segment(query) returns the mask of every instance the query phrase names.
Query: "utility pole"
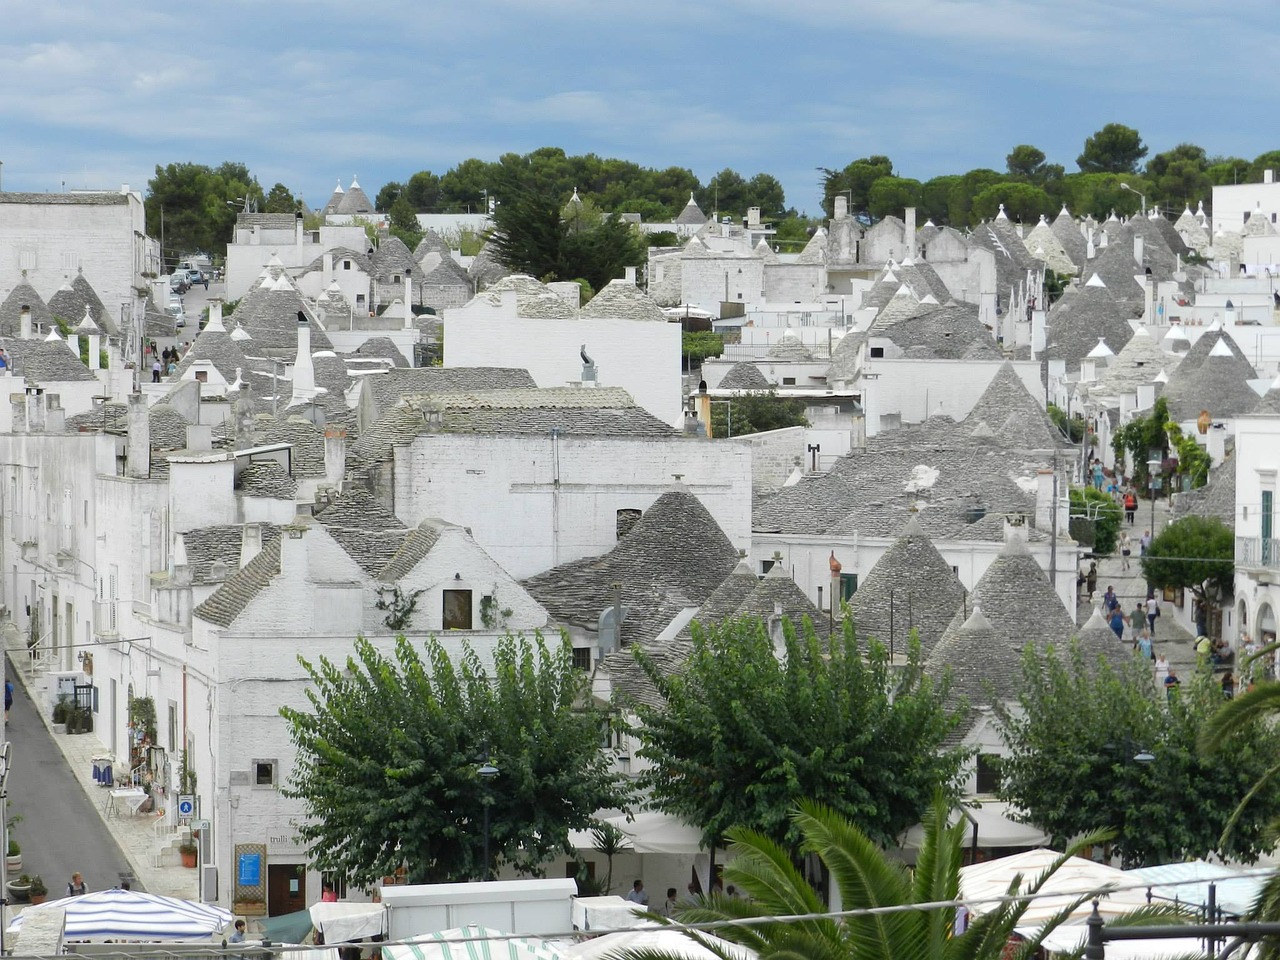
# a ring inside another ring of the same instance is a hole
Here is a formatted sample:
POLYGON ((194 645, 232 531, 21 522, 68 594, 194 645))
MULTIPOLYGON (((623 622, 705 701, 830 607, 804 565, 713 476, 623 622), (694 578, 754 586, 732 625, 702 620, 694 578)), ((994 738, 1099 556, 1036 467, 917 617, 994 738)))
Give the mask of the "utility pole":
POLYGON ((1050 566, 1049 577, 1054 590, 1056 591, 1058 523, 1058 485, 1057 456, 1055 451, 1052 461, 1053 476, 1052 480, 1050 566))

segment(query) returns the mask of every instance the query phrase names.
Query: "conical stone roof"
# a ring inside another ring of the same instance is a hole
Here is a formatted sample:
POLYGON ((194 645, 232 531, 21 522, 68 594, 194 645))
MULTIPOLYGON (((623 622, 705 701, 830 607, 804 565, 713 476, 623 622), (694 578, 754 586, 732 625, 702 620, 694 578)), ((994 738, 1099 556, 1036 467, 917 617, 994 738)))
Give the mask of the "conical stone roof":
POLYGON ((1085 284, 1070 289, 1050 308, 1047 319, 1047 335, 1052 345, 1049 352, 1050 359, 1065 359, 1068 372, 1077 372, 1082 359, 1097 345, 1099 338, 1104 339, 1113 352, 1118 352, 1127 344, 1133 333, 1133 328, 1125 318, 1124 309, 1114 298, 1110 289, 1102 279, 1095 274, 1085 284))
POLYGON ((873 638, 888 646, 892 638, 896 650, 905 650, 910 630, 917 629, 923 653, 927 655, 941 638, 955 611, 963 602, 966 592, 950 566, 912 516, 898 538, 869 571, 850 600, 849 607, 857 636, 862 639, 873 638))
POLYGON ((22 307, 27 306, 30 310, 33 338, 40 328, 51 329, 54 325, 53 316, 47 304, 25 279, 19 282, 0 305, 0 336, 8 338, 16 338, 20 336, 22 307))
POLYGON ((694 199, 692 191, 688 202, 674 221, 678 225, 701 226, 707 222, 707 216, 703 213, 694 199))
POLYGON ((1202 410, 1208 410, 1211 416, 1218 419, 1232 418, 1248 414, 1256 410, 1259 400, 1258 395, 1247 382, 1258 377, 1251 363, 1232 352, 1224 339, 1220 340, 1210 351, 1203 361, 1188 368, 1185 361, 1171 374, 1163 392, 1171 417, 1176 421, 1196 420, 1202 410))
POLYGON ((753 363, 746 361, 740 361, 730 368, 718 385, 718 389, 733 389, 737 390, 766 391, 772 389, 772 385, 753 363))
POLYGON ((1010 363, 1006 360, 963 422, 973 428, 983 421, 1007 447, 1026 450, 1041 450, 1054 449, 1063 444, 1062 434, 1029 391, 1010 363))
POLYGON ((584 319, 624 319, 665 323, 668 319, 656 302, 652 299, 633 282, 625 279, 616 279, 609 282, 586 304, 581 308, 579 315, 584 319))
POLYGON ((814 359, 812 353, 795 334, 788 331, 767 350, 767 356, 772 359, 805 362, 810 362, 814 359))

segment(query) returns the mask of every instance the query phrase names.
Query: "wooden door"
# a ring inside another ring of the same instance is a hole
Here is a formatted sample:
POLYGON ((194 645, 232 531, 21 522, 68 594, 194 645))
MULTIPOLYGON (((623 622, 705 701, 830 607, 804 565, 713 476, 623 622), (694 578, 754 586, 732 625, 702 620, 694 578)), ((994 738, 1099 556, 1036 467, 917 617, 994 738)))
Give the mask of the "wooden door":
POLYGON ((269 916, 277 916, 297 912, 307 909, 305 866, 298 864, 269 864, 267 870, 267 912, 269 916))

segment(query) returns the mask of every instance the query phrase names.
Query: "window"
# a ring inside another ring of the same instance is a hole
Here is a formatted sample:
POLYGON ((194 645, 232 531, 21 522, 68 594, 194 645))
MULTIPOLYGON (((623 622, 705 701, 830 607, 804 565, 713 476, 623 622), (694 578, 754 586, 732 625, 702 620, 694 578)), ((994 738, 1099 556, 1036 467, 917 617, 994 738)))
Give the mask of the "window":
POLYGON ((591 647, 575 647, 572 652, 573 666, 578 669, 588 672, 591 670, 592 654, 591 647))
POLYGON ((392 283, 397 284, 402 283, 402 275, 398 274, 393 274, 392 283))
POLYGON ((275 786, 276 780, 276 760, 254 760, 253 765, 254 786, 275 786))
POLYGON ((348 271, 352 269, 352 262, 349 260, 344 260, 342 264, 342 269, 348 271))
POLYGON ((884 347, 873 347, 870 348, 870 358, 884 358, 884 347))
POLYGON ((858 587, 858 575, 841 573, 840 578, 841 602, 848 602, 856 592, 858 587))
POLYGON ((977 756, 976 769, 976 794, 994 794, 998 792, 1001 781, 1001 768, 1003 760, 998 755, 981 753, 977 756))
POLYGON ((761 575, 768 574, 775 564, 775 560, 771 559, 761 560, 761 575))
POLYGON ((24 250, 19 252, 19 268, 23 270, 34 270, 37 266, 37 255, 35 250, 24 250))
POLYGON ((1269 566, 1273 560, 1274 546, 1274 492, 1270 490, 1262 490, 1261 495, 1261 560, 1263 564, 1269 566))
POLYGON ((168 750, 172 753, 176 753, 178 749, 178 723, 177 702, 170 700, 168 703, 168 750))
POLYGON ((443 591, 442 614, 442 623, 443 629, 451 629, 472 630, 472 591, 468 589, 447 589, 443 591))
POLYGON ((794 386, 796 382, 796 377, 783 377, 782 382, 784 386, 794 386))
POLYGON ((208 383, 208 372, 205 370, 199 370, 195 372, 195 380, 201 383, 208 383))
POLYGON ((642 516, 642 510, 631 508, 625 508, 617 510, 616 517, 616 539, 620 541, 629 533, 642 516))

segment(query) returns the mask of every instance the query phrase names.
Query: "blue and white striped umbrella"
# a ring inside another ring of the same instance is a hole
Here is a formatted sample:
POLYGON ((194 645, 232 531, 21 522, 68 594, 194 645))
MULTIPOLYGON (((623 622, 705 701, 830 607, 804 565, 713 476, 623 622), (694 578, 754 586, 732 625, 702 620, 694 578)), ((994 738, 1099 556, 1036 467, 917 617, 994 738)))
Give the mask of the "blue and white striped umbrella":
POLYGON ((415 944, 383 947, 382 954, 388 960, 563 960, 563 954, 537 938, 486 939, 504 937, 499 931, 476 925, 462 927, 414 938, 415 944))
POLYGON ((20 930, 26 913, 60 908, 65 910, 64 938, 69 939, 124 938, 144 940, 188 940, 206 938, 224 930, 233 920, 231 913, 215 905, 120 889, 111 889, 84 895, 65 898, 28 907, 8 927, 11 934, 20 930))

